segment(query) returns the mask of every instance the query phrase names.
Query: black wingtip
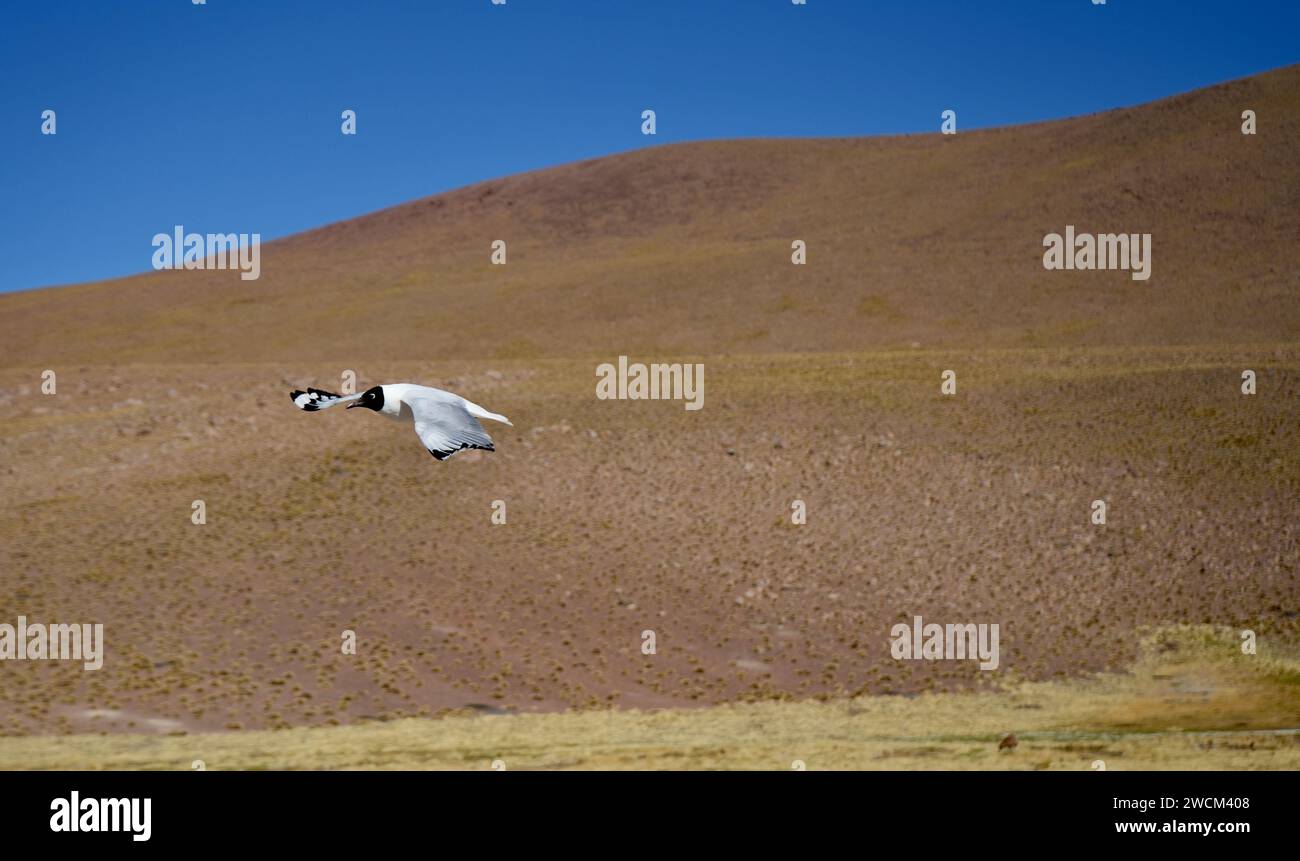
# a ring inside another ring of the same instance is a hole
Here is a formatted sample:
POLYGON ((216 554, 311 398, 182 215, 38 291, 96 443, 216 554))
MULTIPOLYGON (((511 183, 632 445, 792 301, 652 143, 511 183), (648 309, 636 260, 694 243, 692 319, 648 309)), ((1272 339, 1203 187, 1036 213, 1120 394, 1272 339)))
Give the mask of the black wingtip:
POLYGON ((291 400, 295 406, 304 411, 318 411, 320 408, 314 400, 308 400, 300 404, 297 399, 302 396, 314 391, 309 389, 307 393, 300 390, 295 390, 290 393, 291 400))
POLYGON ((442 461, 450 457, 460 451, 467 449, 472 449, 485 450, 491 452, 495 451, 494 445, 483 446, 479 445, 463 444, 459 448, 437 451, 430 449, 429 452, 436 460, 442 461))

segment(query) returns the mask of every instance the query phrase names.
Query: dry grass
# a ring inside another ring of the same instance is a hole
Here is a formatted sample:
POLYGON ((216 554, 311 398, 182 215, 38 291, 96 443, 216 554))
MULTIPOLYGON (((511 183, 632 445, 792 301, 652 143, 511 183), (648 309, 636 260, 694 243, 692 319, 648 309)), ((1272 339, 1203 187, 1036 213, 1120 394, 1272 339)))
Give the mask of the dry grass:
POLYGON ((980 694, 926 694, 915 697, 861 697, 850 700, 749 703, 694 710, 573 712, 516 716, 451 716, 436 720, 410 719, 348 727, 164 736, 115 735, 0 739, 0 768, 77 769, 190 769, 197 758, 210 770, 307 769, 490 769, 497 759, 508 769, 790 769, 798 759, 809 769, 1036 769, 1090 770, 1101 759, 1107 770, 1214 769, 1294 769, 1300 766, 1298 653, 1280 654, 1266 644, 1257 656, 1241 656, 1235 632, 1205 628, 1164 629, 1146 638, 1142 656, 1130 673, 1063 682, 1011 684, 1007 690, 980 694), (1019 744, 1011 751, 998 751, 998 741, 1012 731, 1019 744))

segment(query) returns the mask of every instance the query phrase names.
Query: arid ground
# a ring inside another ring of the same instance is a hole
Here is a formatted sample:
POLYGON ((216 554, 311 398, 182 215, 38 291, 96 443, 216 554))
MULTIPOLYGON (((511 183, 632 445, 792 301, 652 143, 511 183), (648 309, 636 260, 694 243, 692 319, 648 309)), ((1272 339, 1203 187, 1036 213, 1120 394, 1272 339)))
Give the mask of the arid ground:
POLYGON ((103 670, 86 673, 77 662, 3 662, 0 677, 0 767, 297 767, 638 767, 1017 767, 1298 767, 1300 714, 1300 146, 1300 66, 1135 108, 1018 128, 880 139, 716 142, 655 148, 484 183, 266 245, 259 281, 230 272, 170 272, 0 297, 0 622, 103 622, 108 645, 103 670), (434 462, 410 430, 363 411, 298 412, 286 393, 308 385, 337 391, 347 369, 364 385, 405 380, 448 388, 514 420, 491 427, 498 449, 434 462), (1070 224, 1082 231, 1152 233, 1153 275, 1043 270, 1041 238, 1070 224), (704 409, 687 412, 680 401, 598 401, 595 366, 617 358, 704 363, 704 409), (968 661, 895 661, 889 628, 913 618, 1001 625, 1000 668, 983 673, 968 661), (1258 112, 1259 135, 1240 134, 1243 109, 1258 112), (494 239, 508 241, 508 265, 489 264, 494 239), (808 243, 808 265, 790 264, 793 240, 808 243), (957 394, 940 394, 942 371, 956 371, 957 394), (57 372, 57 394, 40 392, 44 369, 57 372), (357 654, 340 652, 343 631, 356 632, 357 654), (1091 522, 1093 500, 1106 501, 1106 524, 1091 522), (1255 633, 1258 654, 1241 654, 1244 630, 1255 633), (1257 394, 1241 393, 1244 370, 1256 373, 1257 394), (807 523, 791 523, 793 501, 806 503, 807 523), (207 523, 191 523, 193 501, 205 502, 207 523), (1007 732, 1021 737, 1016 751, 996 750, 1007 732))

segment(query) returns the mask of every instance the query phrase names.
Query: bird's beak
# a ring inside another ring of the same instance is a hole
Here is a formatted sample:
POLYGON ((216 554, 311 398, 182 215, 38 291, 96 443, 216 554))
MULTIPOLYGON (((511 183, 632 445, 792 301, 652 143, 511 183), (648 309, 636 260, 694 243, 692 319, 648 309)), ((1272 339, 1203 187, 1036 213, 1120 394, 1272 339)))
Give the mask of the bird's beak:
POLYGON ((346 409, 351 409, 358 406, 362 405, 362 401, 356 401, 347 405, 346 409))

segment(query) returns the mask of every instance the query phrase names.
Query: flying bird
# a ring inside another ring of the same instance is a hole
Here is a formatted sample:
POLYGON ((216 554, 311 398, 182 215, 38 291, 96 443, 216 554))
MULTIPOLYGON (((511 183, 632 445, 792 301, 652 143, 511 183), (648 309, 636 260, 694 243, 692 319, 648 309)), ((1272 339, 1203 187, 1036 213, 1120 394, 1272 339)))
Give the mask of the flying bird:
POLYGON ((306 411, 317 411, 347 402, 347 409, 359 407, 372 410, 394 420, 411 420, 419 440, 434 458, 441 461, 464 449, 495 450, 492 440, 477 419, 484 418, 512 425, 506 417, 489 411, 455 394, 435 388, 411 384, 386 384, 372 387, 359 394, 340 395, 313 388, 292 391, 291 398, 297 407, 306 411))

